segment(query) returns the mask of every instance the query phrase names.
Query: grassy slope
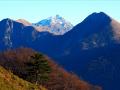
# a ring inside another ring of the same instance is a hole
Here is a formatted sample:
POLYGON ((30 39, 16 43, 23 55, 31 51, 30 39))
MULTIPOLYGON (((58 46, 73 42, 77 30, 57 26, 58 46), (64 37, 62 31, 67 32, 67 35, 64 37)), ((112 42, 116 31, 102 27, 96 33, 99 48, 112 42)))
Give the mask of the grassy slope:
POLYGON ((2 67, 0 65, 0 90, 47 90, 45 88, 41 87, 38 89, 39 88, 35 85, 23 80, 24 79, 21 79, 18 77, 14 75, 10 72, 9 72, 2 67))

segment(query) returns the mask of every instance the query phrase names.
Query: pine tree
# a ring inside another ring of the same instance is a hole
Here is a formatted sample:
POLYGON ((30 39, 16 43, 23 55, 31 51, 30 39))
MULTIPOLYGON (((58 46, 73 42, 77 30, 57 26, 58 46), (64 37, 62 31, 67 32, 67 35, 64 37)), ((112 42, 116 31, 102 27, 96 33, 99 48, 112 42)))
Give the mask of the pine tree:
POLYGON ((28 64, 27 62, 28 67, 27 70, 28 74, 27 78, 28 80, 36 83, 37 84, 43 84, 49 80, 49 76, 48 76, 51 71, 51 69, 48 63, 48 62, 42 54, 37 53, 33 56, 31 56, 31 60, 28 64))

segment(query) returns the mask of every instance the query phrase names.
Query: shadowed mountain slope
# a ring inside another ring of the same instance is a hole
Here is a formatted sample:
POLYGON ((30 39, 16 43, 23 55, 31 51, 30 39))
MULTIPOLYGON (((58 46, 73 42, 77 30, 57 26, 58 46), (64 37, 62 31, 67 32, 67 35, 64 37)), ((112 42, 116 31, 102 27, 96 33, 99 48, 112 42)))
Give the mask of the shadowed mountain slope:
POLYGON ((2 20, 0 23, 0 41, 1 39, 0 46, 0 50, 5 50, 11 48, 15 48, 23 46, 24 47, 30 47, 47 55, 64 67, 66 69, 70 71, 72 71, 76 73, 85 80, 87 80, 91 83, 102 86, 104 90, 119 90, 120 88, 118 84, 120 83, 120 74, 119 70, 120 66, 119 62, 120 56, 119 58, 120 48, 120 24, 106 14, 102 12, 98 13, 93 13, 86 18, 72 29, 63 35, 54 35, 48 32, 40 32, 36 31, 34 27, 30 26, 24 26, 24 25, 9 19, 2 20))

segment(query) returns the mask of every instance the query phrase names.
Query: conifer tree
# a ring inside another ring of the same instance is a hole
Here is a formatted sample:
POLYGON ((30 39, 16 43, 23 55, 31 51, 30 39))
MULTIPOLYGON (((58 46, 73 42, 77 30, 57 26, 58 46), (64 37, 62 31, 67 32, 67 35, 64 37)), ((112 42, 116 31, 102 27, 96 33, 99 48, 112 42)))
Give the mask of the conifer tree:
POLYGON ((48 63, 48 62, 42 54, 37 53, 33 56, 31 56, 31 61, 28 63, 26 64, 28 65, 27 72, 28 72, 28 76, 27 76, 29 81, 35 82, 37 84, 43 84, 48 81, 49 77, 50 76, 48 76, 51 71, 51 69, 48 63))

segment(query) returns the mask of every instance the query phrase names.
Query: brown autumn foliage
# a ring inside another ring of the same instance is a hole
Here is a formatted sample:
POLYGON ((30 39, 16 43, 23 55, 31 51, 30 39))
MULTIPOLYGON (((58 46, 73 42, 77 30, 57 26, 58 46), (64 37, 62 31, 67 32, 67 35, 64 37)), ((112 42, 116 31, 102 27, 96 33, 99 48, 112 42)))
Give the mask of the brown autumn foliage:
MULTIPOLYGON (((101 88, 96 86, 94 86, 85 82, 85 81, 80 80, 79 77, 72 73, 69 73, 62 68, 54 62, 49 58, 46 55, 45 57, 48 61, 50 66, 52 69, 51 73, 49 75, 49 80, 43 85, 49 90, 101 90, 101 88)), ((26 66, 26 63, 29 62, 31 56, 35 54, 36 52, 34 50, 27 48, 18 48, 20 49, 10 50, 9 50, 5 52, 0 53, 0 65, 1 65, 5 68, 9 70, 20 77, 24 79, 25 79, 26 75, 26 70, 25 72, 26 68, 25 70, 26 66)))
POLYGON ((69 73, 62 68, 54 62, 48 58, 49 63, 53 71, 50 73, 50 79, 48 83, 47 81, 47 86, 49 87, 46 87, 50 90, 101 90, 101 88, 96 86, 91 85, 87 83, 84 81, 80 80, 78 76, 73 73, 69 73))

